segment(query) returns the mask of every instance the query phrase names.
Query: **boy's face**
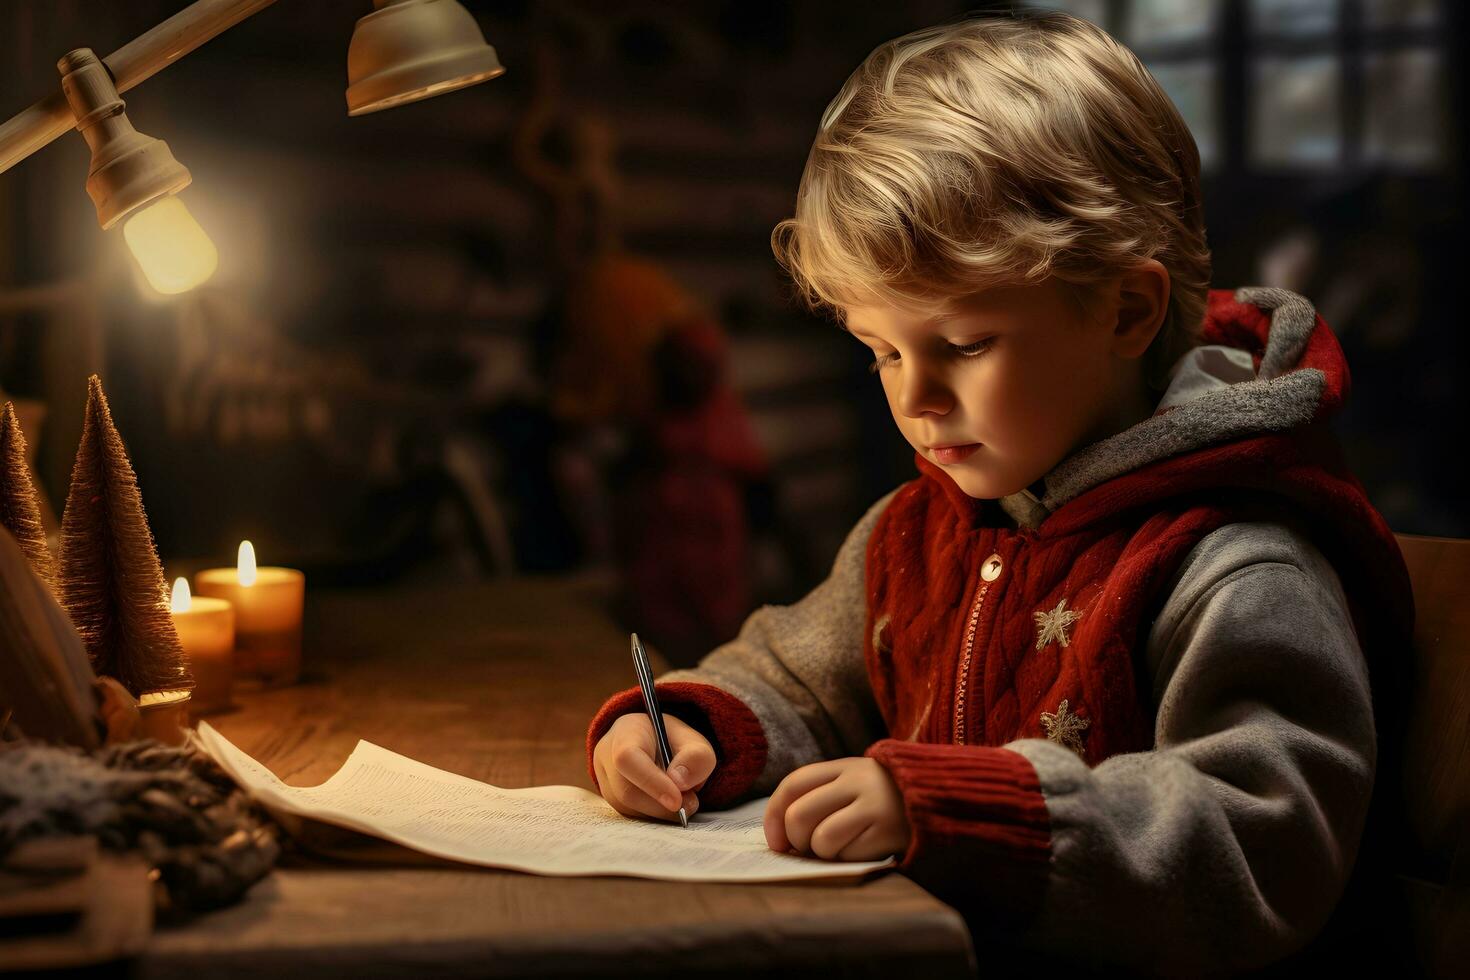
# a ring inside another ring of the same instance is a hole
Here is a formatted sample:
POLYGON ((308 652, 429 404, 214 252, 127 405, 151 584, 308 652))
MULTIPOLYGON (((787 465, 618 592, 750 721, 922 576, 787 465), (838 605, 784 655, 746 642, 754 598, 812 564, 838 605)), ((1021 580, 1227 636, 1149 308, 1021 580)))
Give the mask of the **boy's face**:
POLYGON ((1138 339, 1128 330, 1111 329, 1120 319, 1116 293, 1088 318, 1059 281, 1050 280, 1041 284, 992 288, 940 317, 884 306, 855 306, 846 309, 846 328, 874 351, 876 368, 898 428, 918 452, 944 469, 965 493, 976 498, 998 498, 1028 487, 1074 450, 1124 428, 1150 411, 1141 383, 1138 339))

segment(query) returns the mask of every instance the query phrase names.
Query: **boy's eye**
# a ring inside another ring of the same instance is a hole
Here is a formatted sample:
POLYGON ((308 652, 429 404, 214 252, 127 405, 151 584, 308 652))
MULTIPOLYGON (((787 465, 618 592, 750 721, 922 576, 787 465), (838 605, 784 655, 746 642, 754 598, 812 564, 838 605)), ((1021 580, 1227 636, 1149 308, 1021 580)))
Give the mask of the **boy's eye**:
POLYGON ((957 354, 964 357, 973 357, 983 353, 989 349, 993 341, 993 338, 987 338, 983 340, 964 345, 950 345, 952 350, 957 354))
MULTIPOLYGON (((949 345, 950 350, 959 357, 974 357, 982 354, 991 347, 992 337, 987 339, 964 345, 949 345)), ((897 353, 878 356, 869 366, 869 372, 876 373, 900 359, 897 353)))

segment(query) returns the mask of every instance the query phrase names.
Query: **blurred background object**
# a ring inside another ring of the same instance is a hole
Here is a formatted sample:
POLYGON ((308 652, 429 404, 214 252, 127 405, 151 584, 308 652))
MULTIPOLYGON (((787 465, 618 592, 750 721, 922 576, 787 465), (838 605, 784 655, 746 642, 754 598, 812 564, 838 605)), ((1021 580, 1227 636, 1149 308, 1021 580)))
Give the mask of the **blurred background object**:
MULTIPOLYGON (((768 247, 771 225, 789 214, 817 119, 846 76, 876 43, 969 10, 1056 6, 1095 20, 1136 50, 1183 111, 1200 145, 1216 286, 1280 285, 1306 294, 1342 339, 1356 383, 1338 432, 1372 499, 1397 532, 1470 537, 1460 446, 1467 442, 1462 319, 1450 295, 1463 219, 1463 5, 1433 0, 1110 0, 1046 4, 916 2, 899 4, 464 2, 509 71, 495 83, 352 119, 344 112, 345 47, 363 0, 281 0, 142 85, 127 109, 138 130, 162 137, 193 174, 188 207, 218 246, 218 271, 196 291, 162 298, 140 283, 116 230, 102 234, 83 186, 88 147, 71 135, 0 176, 0 390, 16 400, 48 502, 64 501, 90 372, 103 375, 163 556, 220 563, 244 537, 323 585, 555 572, 648 583, 647 595, 622 591, 631 627, 666 645, 677 663, 729 634, 756 603, 795 600, 824 575, 845 532, 870 503, 915 472, 860 344, 796 308, 768 247), (697 436, 698 406, 733 419, 726 455, 697 436), (699 509, 668 510, 681 493, 717 496, 696 531, 699 509), (681 582, 692 597, 669 603, 681 582)), ((184 0, 12 0, 0 6, 0 116, 57 90, 56 59, 81 43, 107 52, 184 7, 184 0)))
POLYGON ((557 490, 573 506, 590 562, 606 561, 616 569, 624 620, 655 637, 670 659, 689 663, 735 633, 751 607, 751 530, 769 530, 768 510, 757 515, 751 501, 771 493, 768 464, 741 399, 728 380, 727 340, 721 327, 657 264, 619 252, 591 256, 569 284, 559 323, 547 323, 544 335, 556 351, 550 373, 549 409, 558 433, 557 490))

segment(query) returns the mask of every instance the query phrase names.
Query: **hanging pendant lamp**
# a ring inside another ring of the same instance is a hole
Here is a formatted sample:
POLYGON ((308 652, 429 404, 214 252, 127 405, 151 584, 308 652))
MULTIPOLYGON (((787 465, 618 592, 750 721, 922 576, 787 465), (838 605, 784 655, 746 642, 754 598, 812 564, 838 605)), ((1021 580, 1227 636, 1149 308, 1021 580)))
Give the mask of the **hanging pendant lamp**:
POLYGON ((359 19, 349 45, 347 103, 349 116, 366 114, 465 87, 505 73, 494 48, 487 44, 475 18, 456 0, 375 0, 376 11, 359 19))

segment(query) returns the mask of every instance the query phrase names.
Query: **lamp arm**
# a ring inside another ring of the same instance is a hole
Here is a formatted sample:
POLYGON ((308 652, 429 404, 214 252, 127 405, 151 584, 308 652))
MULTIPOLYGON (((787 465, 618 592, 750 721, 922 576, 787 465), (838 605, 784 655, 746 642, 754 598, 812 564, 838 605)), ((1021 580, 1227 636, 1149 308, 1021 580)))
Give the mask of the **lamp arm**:
MULTIPOLYGON (((197 0, 190 5, 103 59, 120 93, 129 90, 236 24, 272 4, 276 0, 197 0)), ((0 174, 75 127, 76 121, 64 95, 59 89, 0 125, 0 174)))

